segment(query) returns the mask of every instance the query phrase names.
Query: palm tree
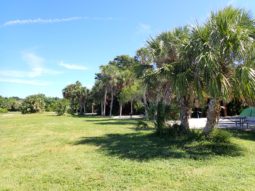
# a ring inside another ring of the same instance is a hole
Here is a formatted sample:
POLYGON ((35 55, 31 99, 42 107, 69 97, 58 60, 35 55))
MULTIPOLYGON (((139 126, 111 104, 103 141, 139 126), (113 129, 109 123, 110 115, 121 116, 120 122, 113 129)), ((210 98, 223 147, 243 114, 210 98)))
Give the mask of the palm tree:
POLYGON ((177 57, 176 61, 173 65, 172 74, 173 90, 179 103, 180 107, 180 112, 181 130, 184 134, 189 131, 189 124, 188 120, 190 116, 193 102, 195 98, 195 94, 194 79, 195 76, 194 71, 194 57, 191 51, 193 49, 190 45, 190 32, 187 26, 182 28, 178 28, 174 30, 174 34, 175 38, 174 42, 176 45, 177 57))
POLYGON ((105 90, 103 82, 98 78, 98 75, 100 74, 95 74, 97 75, 95 83, 90 93, 91 99, 93 100, 92 105, 95 104, 99 104, 100 106, 101 115, 103 116, 104 115, 103 111, 104 113, 104 100, 105 90))
MULTIPOLYGON (((127 76, 126 74, 130 74, 130 71, 133 71, 133 64, 135 63, 133 58, 129 56, 125 55, 121 55, 116 57, 106 65, 100 67, 101 73, 97 74, 96 79, 101 81, 103 85, 104 89, 104 100, 103 115, 105 115, 106 111, 107 96, 109 92, 110 94, 110 110, 109 115, 112 116, 112 114, 114 99, 116 97, 123 87, 130 83, 133 79, 132 75, 127 76)), ((123 105, 120 105, 120 110, 122 106, 123 105)))
POLYGON ((115 65, 111 64, 108 64, 105 71, 105 74, 108 75, 109 79, 108 83, 109 83, 111 97, 110 108, 110 114, 108 115, 112 116, 112 110, 113 106, 114 96, 116 94, 118 81, 118 69, 115 65))
POLYGON ((175 95, 180 104, 180 115, 182 131, 186 133, 189 129, 189 125, 188 120, 190 113, 194 89, 193 86, 193 69, 192 71, 193 63, 193 56, 187 52, 187 47, 189 47, 189 43, 190 33, 187 26, 182 28, 177 28, 172 31, 168 32, 161 33, 156 39, 149 40, 149 46, 153 55, 158 71, 159 76, 165 80, 162 81, 167 81, 168 85, 170 85, 169 92, 175 95))
MULTIPOLYGON (((117 89, 119 74, 119 70, 115 64, 113 63, 115 62, 109 62, 109 64, 101 67, 101 71, 103 78, 103 80, 105 84, 105 96, 104 94, 105 100, 105 105, 106 103, 107 92, 109 89, 111 98, 110 107, 110 111, 109 115, 112 116, 112 112, 114 97, 116 93, 117 89)), ((104 106, 104 113, 105 115, 105 110, 106 106, 104 106)))
POLYGON ((197 75, 196 82, 197 88, 200 95, 204 94, 211 99, 208 106, 206 127, 204 129, 205 134, 210 133, 214 127, 220 110, 219 100, 227 100, 232 97, 239 95, 244 99, 250 95, 251 96, 255 89, 255 72, 249 61, 251 50, 254 50, 255 31, 254 22, 246 11, 242 9, 236 9, 232 7, 228 7, 216 13, 212 13, 208 21, 204 26, 200 27, 199 26, 193 29, 192 40, 193 49, 195 50, 194 54, 196 54, 196 71, 197 75))
POLYGON ((127 102, 127 100, 124 92, 126 87, 130 84, 131 75, 132 75, 131 71, 128 69, 124 69, 126 70, 121 70, 119 71, 118 88, 118 93, 119 109, 119 116, 123 116, 122 115, 123 104, 127 102))
POLYGON ((84 88, 82 85, 79 81, 75 81, 77 82, 74 84, 67 85, 62 91, 63 93, 63 97, 70 100, 70 106, 73 114, 79 111, 79 113, 80 115, 84 113, 85 111, 85 104, 88 92, 88 91, 85 86, 84 88))
POLYGON ((142 99, 144 106, 145 112, 144 110, 145 115, 145 119, 147 119, 149 118, 148 113, 148 98, 147 100, 148 94, 148 89, 147 85, 144 80, 145 75, 147 71, 152 70, 153 66, 153 58, 149 48, 145 47, 138 49, 136 53, 135 59, 139 64, 135 69, 136 74, 137 78, 141 79, 142 80, 141 87, 143 94, 143 99, 142 99))
POLYGON ((76 98, 74 92, 75 88, 75 84, 72 84, 68 85, 62 90, 63 96, 65 99, 69 99, 70 101, 70 105, 71 113, 74 114, 76 112, 75 101, 76 98))
POLYGON ((163 68, 162 69, 154 70, 147 70, 144 78, 144 82, 147 86, 147 96, 149 105, 150 117, 151 118, 153 118, 156 129, 157 134, 161 134, 163 133, 163 129, 165 125, 166 120, 170 117, 166 115, 168 115, 166 112, 166 106, 169 106, 173 99, 172 89, 172 85, 170 81, 166 78, 166 75, 163 68))
POLYGON ((105 66, 100 66, 101 73, 97 74, 96 79, 100 80, 102 85, 104 89, 104 94, 103 98, 104 96, 103 105, 103 110, 102 115, 104 116, 106 115, 106 111, 107 97, 108 92, 110 89, 110 82, 109 84, 110 78, 108 72, 107 65, 103 65, 105 66))
POLYGON ((78 99, 79 105, 79 115, 82 115, 86 113, 86 101, 88 97, 88 90, 85 86, 84 88, 80 82, 76 82, 76 88, 75 92, 78 99))

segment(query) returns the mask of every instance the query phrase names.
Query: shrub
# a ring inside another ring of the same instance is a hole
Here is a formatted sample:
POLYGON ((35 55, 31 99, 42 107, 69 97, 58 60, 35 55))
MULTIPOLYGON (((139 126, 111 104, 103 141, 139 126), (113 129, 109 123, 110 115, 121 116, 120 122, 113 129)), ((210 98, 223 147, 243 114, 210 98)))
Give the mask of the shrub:
POLYGON ((0 108, 0 113, 7 113, 8 112, 7 108, 0 108))
POLYGON ((21 101, 15 100, 14 101, 10 103, 10 106, 9 111, 19 111, 21 106, 21 101))
POLYGON ((231 135, 232 137, 231 133, 225 130, 219 129, 215 129, 210 133, 209 138, 210 140, 217 143, 229 143, 230 141, 231 135))
POLYGON ((166 108, 166 115, 168 120, 178 120, 180 117, 180 111, 179 107, 176 103, 172 102, 174 103, 171 103, 171 105, 167 105, 166 108))
POLYGON ((42 94, 37 94, 39 95, 33 95, 26 97, 22 104, 20 109, 21 109, 22 114, 32 113, 43 112, 45 108, 45 104, 44 97, 43 98, 42 94))
POLYGON ((168 125, 168 127, 166 129, 166 134, 167 136, 175 138, 180 137, 184 137, 188 138, 189 136, 193 136, 193 132, 189 131, 183 131, 183 127, 180 125, 176 123, 172 124, 174 125, 168 125))
POLYGON ((227 114, 231 116, 235 115, 239 115, 240 114, 242 110, 246 108, 244 104, 243 102, 242 104, 242 101, 235 99, 233 100, 227 104, 227 114))
POLYGON ((148 129, 149 127, 147 123, 141 120, 140 119, 137 123, 136 128, 141 129, 148 129))
POLYGON ((168 133, 167 134, 171 137, 176 137, 180 136, 181 132, 180 133, 181 127, 180 125, 175 123, 175 124, 168 126, 167 131, 168 129, 168 133))
POLYGON ((45 97, 45 111, 50 112, 54 112, 56 109, 56 105, 58 100, 60 100, 60 98, 54 97, 45 97))
POLYGON ((148 107, 148 118, 151 120, 155 120, 156 113, 157 109, 157 105, 155 103, 151 103, 148 107))
POLYGON ((64 115, 67 111, 69 103, 68 100, 64 99, 60 99, 62 100, 58 100, 56 103, 55 112, 56 112, 58 116, 64 115))

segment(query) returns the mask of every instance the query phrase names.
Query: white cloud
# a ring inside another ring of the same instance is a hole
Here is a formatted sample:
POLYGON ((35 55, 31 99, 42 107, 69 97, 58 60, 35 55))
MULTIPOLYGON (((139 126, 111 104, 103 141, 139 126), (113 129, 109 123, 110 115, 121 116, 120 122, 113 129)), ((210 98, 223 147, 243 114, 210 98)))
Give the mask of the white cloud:
POLYGON ((83 66, 84 65, 72 64, 65 63, 62 61, 58 64, 61 66, 67 69, 72 70, 84 70, 82 71, 87 70, 87 67, 83 66))
POLYGON ((144 23, 140 23, 137 28, 137 33, 140 34, 147 34, 152 32, 152 29, 150 25, 144 23))
POLYGON ((33 24, 49 24, 54 23, 67 22, 71 21, 80 20, 83 18, 81 17, 70 17, 66 18, 61 18, 45 19, 40 18, 32 19, 20 19, 7 21, 2 25, 5 26, 16 25, 33 24))
POLYGON ((23 59, 25 60, 27 64, 31 66, 31 71, 27 72, 26 72, 28 77, 32 77, 31 78, 40 76, 44 73, 43 62, 44 64, 44 59, 33 53, 29 52, 27 53, 23 53, 23 59))
POLYGON ((26 80, 22 79, 10 78, 0 78, 0 82, 10 83, 21 84, 29 85, 40 86, 46 86, 50 84, 47 82, 42 82, 34 80, 26 80))
POLYGON ((73 21, 82 20, 89 20, 102 21, 115 20, 114 18, 110 17, 85 17, 77 16, 79 17, 75 17, 57 18, 52 18, 44 19, 40 18, 32 19, 22 19, 10 20, 3 23, 2 26, 20 25, 37 24, 47 24, 60 23, 73 21))
POLYGON ((88 88, 90 91, 94 85, 95 84, 85 84, 86 88, 88 88))
POLYGON ((227 2, 227 6, 231 6, 232 5, 233 7, 236 3, 236 1, 235 0, 231 0, 227 2))
POLYGON ((11 77, 22 78, 28 76, 27 72, 15 70, 1 70, 0 72, 0 76, 3 77, 11 77))
POLYGON ((22 58, 26 61, 32 66, 41 66, 44 62, 44 58, 41 57, 32 52, 25 52, 22 54, 22 58))
POLYGON ((30 66, 30 68, 28 71, 14 70, 1 70, 0 73, 0 77, 4 77, 21 78, 34 78, 39 77, 43 75, 55 75, 61 73, 61 72, 45 68, 44 65, 44 58, 43 58, 39 56, 34 53, 30 52, 26 52, 22 54, 22 58, 26 63, 26 64, 30 66))

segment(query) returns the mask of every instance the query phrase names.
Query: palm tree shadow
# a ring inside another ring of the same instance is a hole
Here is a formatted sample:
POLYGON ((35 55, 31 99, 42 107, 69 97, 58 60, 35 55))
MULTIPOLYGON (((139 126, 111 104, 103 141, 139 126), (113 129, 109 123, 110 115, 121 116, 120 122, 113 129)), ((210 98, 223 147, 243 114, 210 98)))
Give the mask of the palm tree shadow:
POLYGON ((141 161, 145 161, 157 158, 179 158, 202 159, 209 159, 215 156, 238 156, 242 155, 242 149, 236 145, 232 143, 215 143, 203 141, 197 141, 193 139, 179 139, 162 138, 158 137, 153 134, 133 133, 127 134, 108 134, 102 137, 82 137, 77 141, 72 144, 77 145, 81 145, 86 144, 99 146, 100 151, 104 152, 108 155, 126 159, 141 161))
POLYGON ((120 119, 104 118, 99 118, 97 119, 87 119, 84 121, 88 122, 91 122, 98 125, 136 125, 138 120, 139 119, 120 119))
POLYGON ((233 136, 238 138, 241 139, 255 141, 255 129, 237 129, 235 130, 229 130, 233 136))
POLYGON ((102 122, 98 122, 98 121, 93 124, 102 125, 135 125, 138 123, 135 121, 130 121, 132 120, 128 121, 114 121, 102 122))

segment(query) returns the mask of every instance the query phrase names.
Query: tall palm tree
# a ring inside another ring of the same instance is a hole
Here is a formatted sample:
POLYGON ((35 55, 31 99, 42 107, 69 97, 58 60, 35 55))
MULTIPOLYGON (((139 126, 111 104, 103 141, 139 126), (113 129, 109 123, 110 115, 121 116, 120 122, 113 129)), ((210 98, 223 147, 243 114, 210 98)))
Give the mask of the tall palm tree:
POLYGON ((76 97, 74 93, 75 88, 75 84, 72 84, 68 85, 62 90, 63 96, 65 99, 69 99, 70 101, 70 105, 71 113, 73 113, 73 115, 76 111, 75 103, 76 101, 76 97))
POLYGON ((148 113, 148 98, 147 100, 148 94, 148 89, 147 85, 144 80, 144 78, 146 74, 146 72, 152 70, 153 68, 153 58, 151 53, 148 47, 145 47, 138 49, 136 53, 135 59, 139 64, 135 69, 136 74, 137 78, 141 79, 142 80, 141 87, 143 93, 143 97, 142 101, 143 101, 145 112, 144 110, 145 115, 145 119, 147 119, 149 118, 148 113))
POLYGON ((77 82, 74 84, 67 85, 62 91, 63 93, 63 97, 70 100, 70 106, 73 114, 78 112, 79 110, 79 114, 83 114, 85 111, 85 104, 88 92, 88 91, 85 86, 84 88, 82 85, 79 81, 75 81, 77 82))
POLYGON ((104 115, 103 111, 104 113, 104 96, 105 90, 103 82, 98 78, 99 74, 96 74, 96 80, 94 86, 93 86, 91 91, 90 94, 91 98, 93 101, 92 105, 95 104, 99 104, 100 106, 101 115, 103 116, 104 115))
POLYGON ((177 28, 173 31, 161 33, 156 39, 149 40, 149 46, 151 50, 154 57, 154 61, 156 64, 158 70, 158 74, 166 80, 170 86, 171 91, 176 97, 180 104, 180 115, 182 131, 186 133, 189 129, 189 125, 188 120, 190 113, 192 100, 193 90, 193 72, 192 68, 193 64, 193 58, 192 54, 186 53, 189 45, 189 41, 190 33, 187 26, 182 28, 177 28))
POLYGON ((121 70, 119 71, 118 88, 118 93, 119 109, 119 116, 123 116, 122 115, 123 104, 127 102, 124 91, 125 91, 125 89, 130 83, 130 79, 132 79, 132 75, 131 70, 127 69, 123 70, 121 70))
POLYGON ((127 55, 121 55, 116 57, 106 65, 100 67, 100 72, 96 77, 97 80, 100 80, 104 87, 104 100, 103 115, 105 115, 106 111, 107 96, 110 92, 110 110, 109 115, 112 116, 112 114, 114 99, 118 94, 121 90, 121 89, 132 81, 133 81, 133 75, 128 75, 128 78, 126 74, 130 74, 130 71, 133 71, 133 64, 135 63, 133 58, 127 55))
POLYGON ((193 49, 195 50, 194 54, 196 54, 196 71, 197 75, 196 82, 197 88, 201 95, 203 91, 206 96, 210 98, 207 114, 207 122, 204 131, 206 134, 210 133, 216 123, 216 120, 219 115, 220 108, 219 101, 222 100, 227 100, 234 96, 240 95, 245 99, 255 91, 255 70, 251 67, 248 54, 254 49, 255 33, 254 21, 246 11, 242 9, 236 9, 232 7, 228 7, 215 13, 212 13, 207 23, 203 26, 194 28, 192 34, 193 49))
POLYGON ((165 75, 164 69, 160 69, 156 70, 147 70, 145 75, 144 78, 144 82, 147 86, 147 96, 149 105, 150 115, 153 118, 157 133, 160 134, 164 131, 163 130, 166 121, 169 116, 167 116, 166 109, 165 111, 167 105, 168 106, 171 102, 173 98, 171 82, 166 78, 166 73, 165 75))
MULTIPOLYGON (((114 96, 116 93, 117 86, 118 80, 118 69, 115 65, 110 62, 109 64, 101 67, 101 72, 103 76, 103 80, 105 83, 105 105, 106 103, 107 92, 109 89, 111 98, 110 107, 110 111, 109 115, 112 116, 112 110, 113 106, 114 96)), ((106 106, 104 108, 104 113, 105 115, 105 110, 106 106)))
POLYGON ((79 115, 82 115, 86 113, 86 101, 88 97, 88 90, 87 88, 82 86, 82 85, 78 80, 75 85, 76 85, 75 89, 75 93, 77 97, 79 104, 79 115))
POLYGON ((96 79, 100 80, 102 85, 104 89, 104 94, 103 98, 104 96, 103 105, 103 110, 102 115, 104 116, 106 115, 106 111, 107 97, 108 92, 110 89, 110 77, 109 77, 107 65, 102 65, 104 66, 100 66, 100 73, 98 74, 97 75, 96 79))

